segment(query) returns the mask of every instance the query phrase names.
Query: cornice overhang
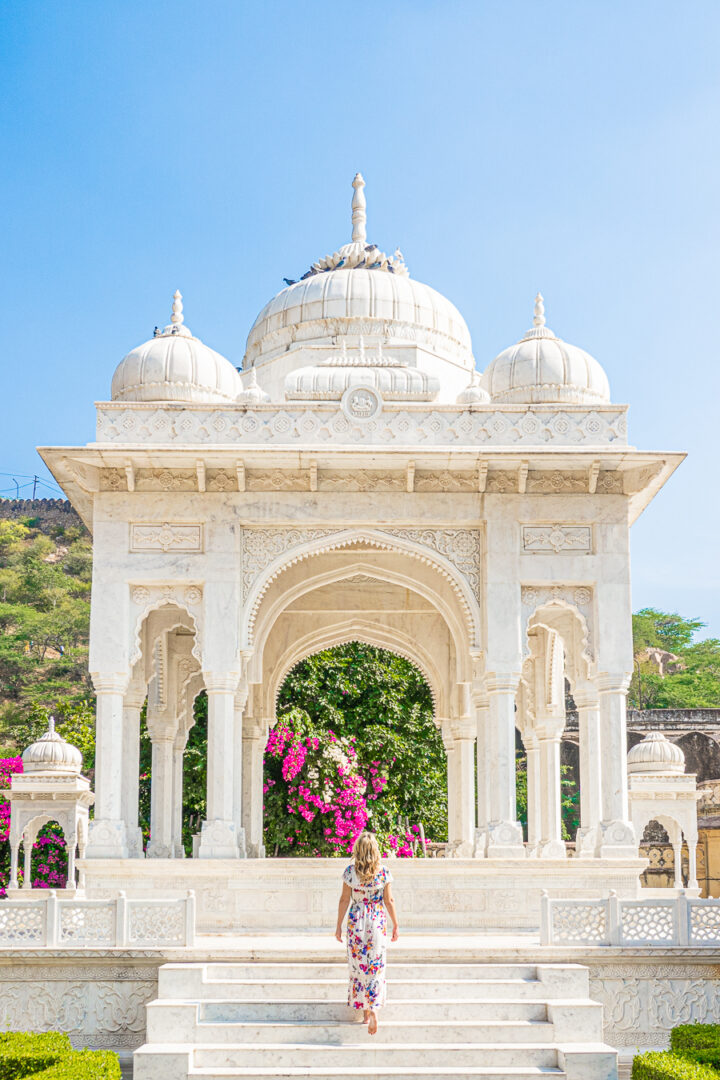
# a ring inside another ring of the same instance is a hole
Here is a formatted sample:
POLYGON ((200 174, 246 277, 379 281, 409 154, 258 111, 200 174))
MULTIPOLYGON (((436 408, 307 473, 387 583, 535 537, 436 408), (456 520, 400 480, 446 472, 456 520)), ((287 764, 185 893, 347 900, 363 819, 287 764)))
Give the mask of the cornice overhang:
MULTIPOLYGON (((149 445, 145 443, 93 444, 82 446, 38 448, 39 454, 88 527, 92 528, 93 504, 97 495, 127 495, 135 490, 135 478, 144 470, 181 473, 192 478, 192 486, 183 490, 213 497, 236 496, 245 490, 240 476, 287 473, 307 475, 307 484, 295 490, 329 495, 317 484, 324 471, 367 472, 407 478, 402 491, 422 493, 413 486, 413 477, 425 473, 474 477, 471 486, 461 490, 437 488, 448 496, 470 498, 481 494, 508 497, 531 495, 574 497, 601 495, 627 498, 629 524, 633 523, 684 459, 683 452, 648 452, 625 446, 556 447, 546 448, 515 446, 480 447, 461 444, 450 449, 443 446, 366 447, 347 445, 300 448, 266 445, 149 445), (226 490, 206 490, 205 478, 216 470, 233 479, 226 490), (114 491, 103 486, 106 469, 120 482, 114 491), (508 480, 506 485, 492 483, 497 476, 508 480), (612 477, 612 483, 602 483, 605 477, 612 477), (563 478, 573 479, 570 487, 563 478)), ((268 485, 267 491, 289 490, 268 485)))

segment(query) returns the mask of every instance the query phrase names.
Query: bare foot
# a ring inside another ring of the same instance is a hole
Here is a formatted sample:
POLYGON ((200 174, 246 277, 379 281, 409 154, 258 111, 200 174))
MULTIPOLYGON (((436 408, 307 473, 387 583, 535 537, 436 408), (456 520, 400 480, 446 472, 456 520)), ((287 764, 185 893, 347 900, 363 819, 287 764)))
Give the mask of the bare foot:
POLYGON ((376 1013, 372 1010, 370 1010, 369 1019, 369 1023, 368 1030, 370 1035, 376 1034, 378 1029, 378 1021, 376 1013))
POLYGON ((365 1009, 363 1011, 363 1022, 364 1024, 368 1023, 369 1018, 370 1014, 369 1010, 365 1009))

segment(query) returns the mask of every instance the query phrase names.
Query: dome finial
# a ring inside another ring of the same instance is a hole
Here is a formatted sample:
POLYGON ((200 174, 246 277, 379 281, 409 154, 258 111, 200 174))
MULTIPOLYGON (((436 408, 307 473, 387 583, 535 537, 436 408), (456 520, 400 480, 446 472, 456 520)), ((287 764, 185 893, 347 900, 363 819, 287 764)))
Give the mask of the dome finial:
POLYGON ((546 322, 545 316, 544 299, 541 293, 539 291, 536 295, 534 305, 534 314, 533 323, 535 327, 544 327, 546 322))
POLYGON ((48 721, 48 730, 51 734, 55 732, 55 723, 56 723, 54 715, 50 715, 48 721))
POLYGON ((171 323, 174 325, 182 325, 184 321, 183 311, 182 296, 179 290, 176 290, 173 297, 171 323))
POLYGON ((352 200, 352 242, 366 244, 366 201, 363 190, 365 186, 365 182, 360 172, 355 175, 352 185, 354 192, 352 200))

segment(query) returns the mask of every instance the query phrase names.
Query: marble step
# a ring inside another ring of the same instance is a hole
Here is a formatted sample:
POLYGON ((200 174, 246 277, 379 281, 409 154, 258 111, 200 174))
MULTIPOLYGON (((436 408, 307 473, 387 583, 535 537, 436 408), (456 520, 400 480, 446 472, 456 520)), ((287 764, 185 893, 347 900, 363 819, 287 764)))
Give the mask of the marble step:
POLYGON ((479 1080, 565 1080, 565 1073, 558 1068, 548 1067, 507 1068, 503 1069, 465 1066, 460 1069, 447 1068, 437 1065, 412 1068, 403 1066, 368 1069, 361 1066, 340 1071, 336 1068, 309 1068, 275 1067, 244 1069, 206 1069, 191 1068, 187 1075, 189 1079, 195 1077, 205 1080, 265 1080, 269 1077, 292 1080, 379 1080, 465 1080, 470 1077, 479 1080))
MULTIPOLYGON (((266 1021, 309 1022, 339 1021, 360 1023, 361 1011, 352 1009, 344 999, 318 1000, 313 985, 311 1001, 308 997, 283 1000, 222 1000, 198 1002, 198 1021, 202 1023, 266 1021)), ((444 999, 436 1001, 405 999, 390 999, 382 1009, 381 1020, 497 1020, 501 1021, 518 1020, 530 1021, 547 1019, 547 1004, 541 1001, 444 999)))
MULTIPOLYGON (((496 980, 536 980, 540 968, 557 968, 565 971, 575 968, 579 971, 585 970, 578 966, 570 965, 501 964, 485 963, 407 962, 395 959, 391 950, 388 955, 388 969, 396 979, 424 977, 429 970, 439 978, 476 980, 486 978, 496 980)), ((259 979, 281 979, 285 976, 310 981, 347 976, 347 960, 343 949, 336 962, 271 962, 264 960, 242 963, 208 963, 203 965, 208 981, 259 979)), ((168 964, 161 967, 161 974, 172 968, 195 967, 199 965, 168 964)))
POLYGON ((376 1037, 366 1035, 360 1051, 356 1045, 321 1044, 312 1046, 302 1043, 280 1045, 256 1043, 251 1046, 232 1044, 223 1047, 200 1045, 194 1047, 191 1060, 193 1068, 242 1068, 252 1072, 262 1068, 303 1068, 312 1070, 335 1069, 343 1075, 354 1069, 372 1070, 398 1068, 410 1070, 441 1067, 460 1072, 470 1067, 498 1068, 558 1068, 558 1051, 551 1045, 532 1043, 510 1043, 480 1044, 461 1042, 450 1044, 407 1042, 401 1044, 385 1042, 382 1028, 376 1037))
MULTIPOLYGON (((347 1045, 366 1044, 369 1036, 364 1024, 342 1021, 327 1021, 195 1022, 188 1012, 179 1025, 165 1012, 150 1019, 153 1004, 148 1009, 148 1041, 152 1042, 163 1036, 174 1041, 215 1043, 252 1044, 258 1042, 278 1044, 289 1043, 347 1045)), ((554 1025, 547 1021, 498 1020, 473 1021, 381 1020, 384 1043, 401 1044, 405 1042, 442 1044, 451 1043, 550 1043, 556 1036, 554 1025)))
MULTIPOLYGON (((348 984, 347 968, 340 978, 320 980, 294 979, 227 981, 205 981, 200 977, 172 982, 167 977, 161 980, 160 992, 164 1000, 199 1000, 272 1001, 294 999, 305 995, 311 990, 314 1001, 345 1000, 348 984)), ((569 996, 566 987, 555 989, 540 981, 518 980, 484 980, 475 982, 468 980, 437 979, 432 971, 423 978, 411 979, 397 979, 394 969, 388 972, 387 997, 389 1003, 401 1000, 428 1000, 485 1001, 491 1000, 542 1001, 554 996, 569 996)), ((578 996, 587 996, 588 988, 581 986, 577 991, 578 996)), ((574 994, 576 987, 571 987, 569 992, 574 994)))

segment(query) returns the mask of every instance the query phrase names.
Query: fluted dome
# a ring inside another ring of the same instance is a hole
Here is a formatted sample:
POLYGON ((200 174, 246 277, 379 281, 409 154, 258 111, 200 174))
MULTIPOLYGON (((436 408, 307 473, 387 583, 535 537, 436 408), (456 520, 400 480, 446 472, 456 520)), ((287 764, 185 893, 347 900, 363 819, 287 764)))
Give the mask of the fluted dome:
POLYGON ((629 774, 683 774, 685 767, 685 758, 681 749, 675 744, 671 742, 660 732, 651 732, 630 750, 627 756, 627 766, 629 774))
POLYGON ((535 304, 534 325, 518 343, 503 351, 492 361, 485 374, 485 383, 493 401, 503 403, 553 403, 586 404, 609 402, 610 394, 608 380, 600 364, 588 353, 559 339, 545 324, 543 297, 538 293, 535 304))
POLYGON ((257 367, 259 382, 275 401, 285 397, 308 398, 317 389, 317 399, 354 385, 357 377, 348 370, 342 375, 315 369, 341 366, 337 357, 343 345, 351 367, 364 366, 361 355, 363 345, 370 353, 382 349, 386 363, 374 367, 388 369, 383 375, 376 371, 364 385, 377 384, 383 395, 410 400, 432 400, 440 389, 446 401, 454 401, 474 367, 470 335, 465 321, 453 303, 429 286, 411 279, 400 251, 390 257, 366 239, 364 181, 358 173, 353 182, 352 241, 314 263, 299 281, 291 281, 262 309, 249 333, 243 368, 257 367), (399 375, 398 368, 413 369, 413 373, 399 375))
POLYGON ((113 376, 111 395, 113 400, 149 402, 188 402, 205 403, 234 401, 242 387, 237 371, 227 359, 198 340, 183 323, 181 294, 177 291, 174 296, 171 323, 161 331, 157 330, 153 338, 132 350, 120 363, 113 376))
POLYGON ((42 772, 49 772, 68 775, 79 775, 82 767, 82 756, 79 750, 67 742, 55 731, 54 720, 50 718, 48 731, 38 740, 27 747, 22 754, 23 772, 27 774, 42 772))
POLYGON ((471 380, 467 387, 458 395, 457 400, 458 404, 485 404, 490 401, 490 397, 488 393, 482 385, 482 379, 478 371, 474 370, 471 380))

